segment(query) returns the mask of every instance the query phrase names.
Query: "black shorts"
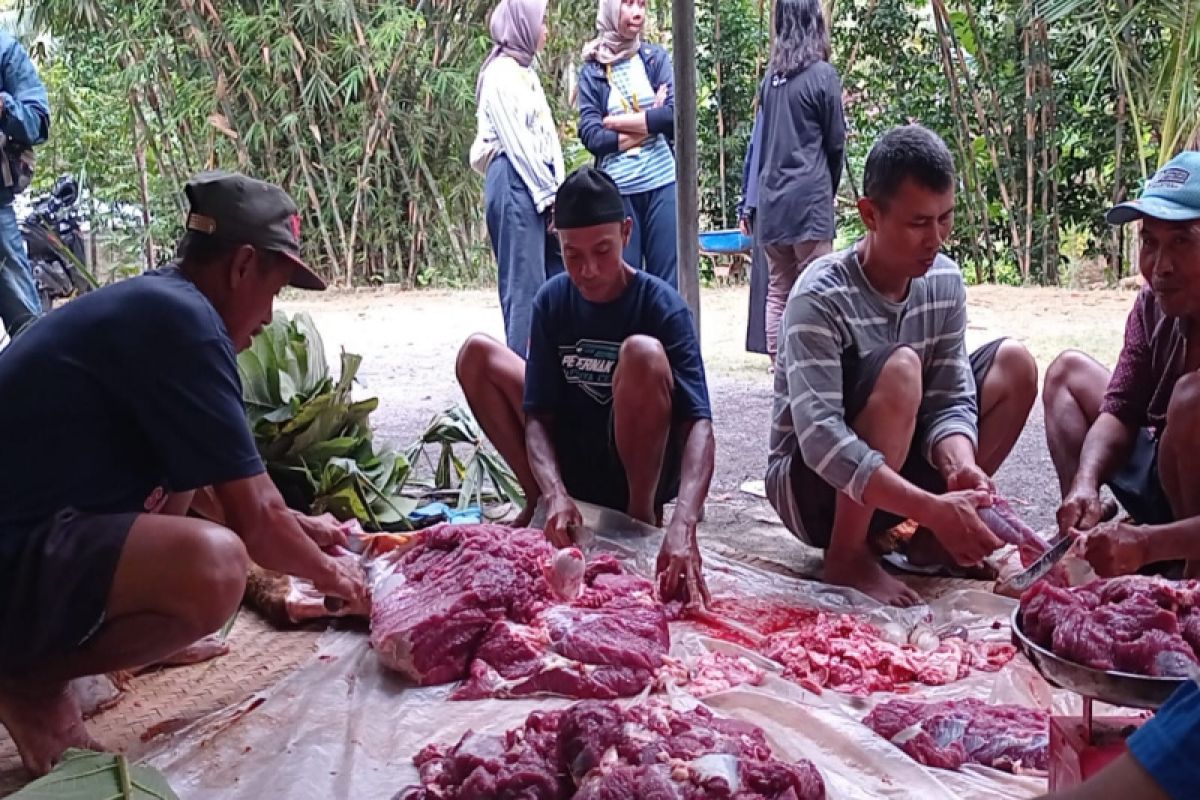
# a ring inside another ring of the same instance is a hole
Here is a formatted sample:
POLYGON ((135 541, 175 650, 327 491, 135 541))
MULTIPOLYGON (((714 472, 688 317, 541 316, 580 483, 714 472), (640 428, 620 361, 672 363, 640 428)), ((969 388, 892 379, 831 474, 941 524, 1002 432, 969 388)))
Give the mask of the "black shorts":
POLYGON ((88 641, 101 626, 117 566, 133 523, 139 514, 91 515, 67 509, 31 531, 14 550, 0 552, 0 673, 12 674, 27 671, 52 658, 65 655, 88 641))
POLYGON ((1145 525, 1160 525, 1175 521, 1173 512, 1162 485, 1158 467, 1159 440, 1145 427, 1138 431, 1130 457, 1125 464, 1107 483, 1117 500, 1135 522, 1145 525))
MULTIPOLYGON (((838 491, 804 463, 804 459, 798 453, 791 461, 790 478, 800 520, 809 543, 818 548, 828 548, 833 527, 838 491)), ((843 385, 846 419, 851 424, 867 404, 884 365, 902 344, 876 349, 862 359, 843 359, 843 385)), ((923 432, 918 430, 900 475, 911 483, 931 493, 940 494, 946 491, 945 481, 937 470, 923 456, 920 438, 923 432)), ((975 378, 977 408, 982 384, 1004 339, 998 339, 987 344, 970 354, 970 365, 975 378)), ((869 526, 870 534, 881 533, 905 521, 903 517, 881 510, 874 513, 869 526)))
MULTIPOLYGON (((554 435, 555 450, 562 479, 569 495, 574 499, 626 513, 629 505, 628 478, 617 449, 611 415, 606 434, 598 438, 593 431, 585 431, 560 424, 554 435)), ((675 422, 669 435, 655 501, 657 508, 677 498, 681 477, 683 446, 680 424, 675 422)))

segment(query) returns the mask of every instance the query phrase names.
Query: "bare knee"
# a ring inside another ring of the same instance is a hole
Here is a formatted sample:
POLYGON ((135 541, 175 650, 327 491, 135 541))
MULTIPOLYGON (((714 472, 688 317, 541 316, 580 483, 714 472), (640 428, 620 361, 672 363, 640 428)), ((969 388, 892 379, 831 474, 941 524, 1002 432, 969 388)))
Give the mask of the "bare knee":
POLYGON ((1200 373, 1190 373, 1178 379, 1172 392, 1167 412, 1166 432, 1177 442, 1182 437, 1190 443, 1200 442, 1200 373))
POLYGON ((492 360, 497 349, 503 346, 493 338, 483 334, 473 334, 464 343, 460 349, 456 361, 456 375, 460 384, 472 380, 485 373, 492 360))
POLYGON ((618 363, 614 380, 625 379, 637 384, 656 379, 669 379, 671 375, 670 363, 663 345, 658 339, 643 335, 637 335, 626 338, 619 351, 618 363))
POLYGON ((888 358, 879 372, 872 395, 873 400, 877 395, 894 412, 908 416, 914 416, 920 407, 923 389, 923 366, 920 356, 910 347, 902 346, 896 348, 888 358))
POLYGON ((997 350, 992 369, 998 369, 1003 377, 1004 387, 1012 394, 1032 401, 1036 397, 1038 372, 1035 359, 1025 346, 1013 339, 1005 339, 997 350))
POLYGON ((234 614, 242 601, 250 562, 245 546, 237 535, 223 526, 206 524, 198 527, 179 548, 179 563, 189 565, 189 575, 183 581, 188 590, 189 601, 176 610, 181 619, 194 628, 198 639, 217 630, 234 614))
POLYGON ((1094 371, 1096 364, 1090 357, 1078 350, 1066 350, 1053 360, 1046 371, 1043 392, 1044 403, 1049 407, 1063 396, 1071 394, 1073 385, 1083 376, 1094 371))

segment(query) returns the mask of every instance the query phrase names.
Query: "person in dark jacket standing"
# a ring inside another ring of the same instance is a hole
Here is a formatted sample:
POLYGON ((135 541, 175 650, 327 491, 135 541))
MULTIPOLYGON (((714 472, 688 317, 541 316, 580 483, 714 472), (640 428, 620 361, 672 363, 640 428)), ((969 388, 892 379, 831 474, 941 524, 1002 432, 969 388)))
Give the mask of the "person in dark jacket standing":
POLYGON ((49 135, 50 111, 46 89, 24 48, 11 35, 0 33, 0 161, 0 252, 0 315, 9 336, 15 336, 39 316, 42 310, 15 212, 12 206, 15 195, 25 188, 32 171, 32 147, 44 142, 49 135))
POLYGON ((646 0, 600 0, 597 15, 597 37, 584 46, 579 85, 579 136, 586 148, 596 157, 598 166, 616 181, 634 228, 624 251, 624 260, 636 268, 643 269, 677 288, 675 163, 672 145, 674 133, 673 70, 669 56, 663 47, 641 43, 646 14, 646 0))
POLYGON ((555 195, 565 173, 557 130, 533 61, 547 40, 546 0, 501 0, 489 18, 493 49, 482 65, 477 82, 477 135, 469 155, 471 167, 485 177, 485 209, 487 226, 497 264, 499 293, 508 347, 524 359, 528 349, 533 299, 545 281, 563 271, 561 256, 551 223, 555 195))
POLYGON ((818 0, 778 0, 775 13, 775 39, 768 71, 761 88, 762 119, 755 147, 758 153, 757 202, 754 223, 758 242, 766 249, 770 275, 766 315, 767 350, 773 362, 777 352, 778 325, 790 291, 802 270, 815 258, 830 253, 835 235, 834 200, 841 176, 846 140, 839 73, 827 62, 831 53, 829 36, 818 0))

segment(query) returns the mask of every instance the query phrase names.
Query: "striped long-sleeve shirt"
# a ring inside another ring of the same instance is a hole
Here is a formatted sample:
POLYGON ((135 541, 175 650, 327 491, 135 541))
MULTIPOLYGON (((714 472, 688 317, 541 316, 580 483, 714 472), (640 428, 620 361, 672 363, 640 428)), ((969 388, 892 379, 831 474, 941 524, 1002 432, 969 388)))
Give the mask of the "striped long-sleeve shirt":
POLYGON ((470 155, 470 164, 485 176, 492 157, 501 153, 506 156, 528 189, 536 208, 540 212, 553 204, 557 190, 565 176, 563 154, 555 125, 540 80, 532 67, 523 67, 510 57, 499 57, 490 64, 483 76, 477 117, 478 131, 470 155))
POLYGON ((914 348, 923 365, 923 395, 916 428, 926 459, 935 445, 948 436, 961 433, 977 443, 977 412, 974 381, 964 341, 966 322, 966 292, 958 265, 940 254, 927 275, 913 280, 906 300, 896 303, 885 299, 866 281, 854 247, 817 260, 806 269, 790 295, 781 325, 767 482, 775 507, 795 508, 787 470, 796 455, 827 482, 859 503, 872 474, 884 463, 883 456, 856 435, 845 418, 843 394, 843 357, 853 354, 863 357, 882 345, 903 344, 914 348))

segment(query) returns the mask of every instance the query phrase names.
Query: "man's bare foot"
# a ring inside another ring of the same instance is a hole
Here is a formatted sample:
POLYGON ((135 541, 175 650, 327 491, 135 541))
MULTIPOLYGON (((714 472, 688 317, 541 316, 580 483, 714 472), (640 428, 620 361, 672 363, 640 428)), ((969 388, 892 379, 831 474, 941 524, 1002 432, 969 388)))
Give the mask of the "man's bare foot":
POLYGON ((12 736, 25 767, 33 775, 39 777, 49 772, 68 748, 76 748, 96 750, 102 749, 87 732, 77 699, 67 683, 45 684, 5 680, 0 682, 0 721, 12 736))
POLYGON ((919 604, 920 598, 916 592, 884 570, 873 554, 865 553, 858 557, 839 557, 831 558, 827 552, 822 572, 822 578, 825 582, 853 588, 885 604, 904 608, 919 604))
POLYGON ((986 563, 969 567, 958 566, 933 532, 926 528, 918 528, 908 542, 904 552, 910 564, 919 567, 934 566, 951 568, 964 577, 976 580, 994 580, 999 576, 996 568, 986 563))
POLYGON ((636 508, 631 504, 627 511, 627 516, 633 519, 644 523, 653 527, 662 527, 662 512, 660 508, 656 514, 655 509, 651 506, 641 509, 636 508))
POLYGON ((231 648, 215 634, 199 640, 153 665, 149 665, 146 669, 155 666, 163 666, 168 667, 198 664, 227 654, 231 648))

